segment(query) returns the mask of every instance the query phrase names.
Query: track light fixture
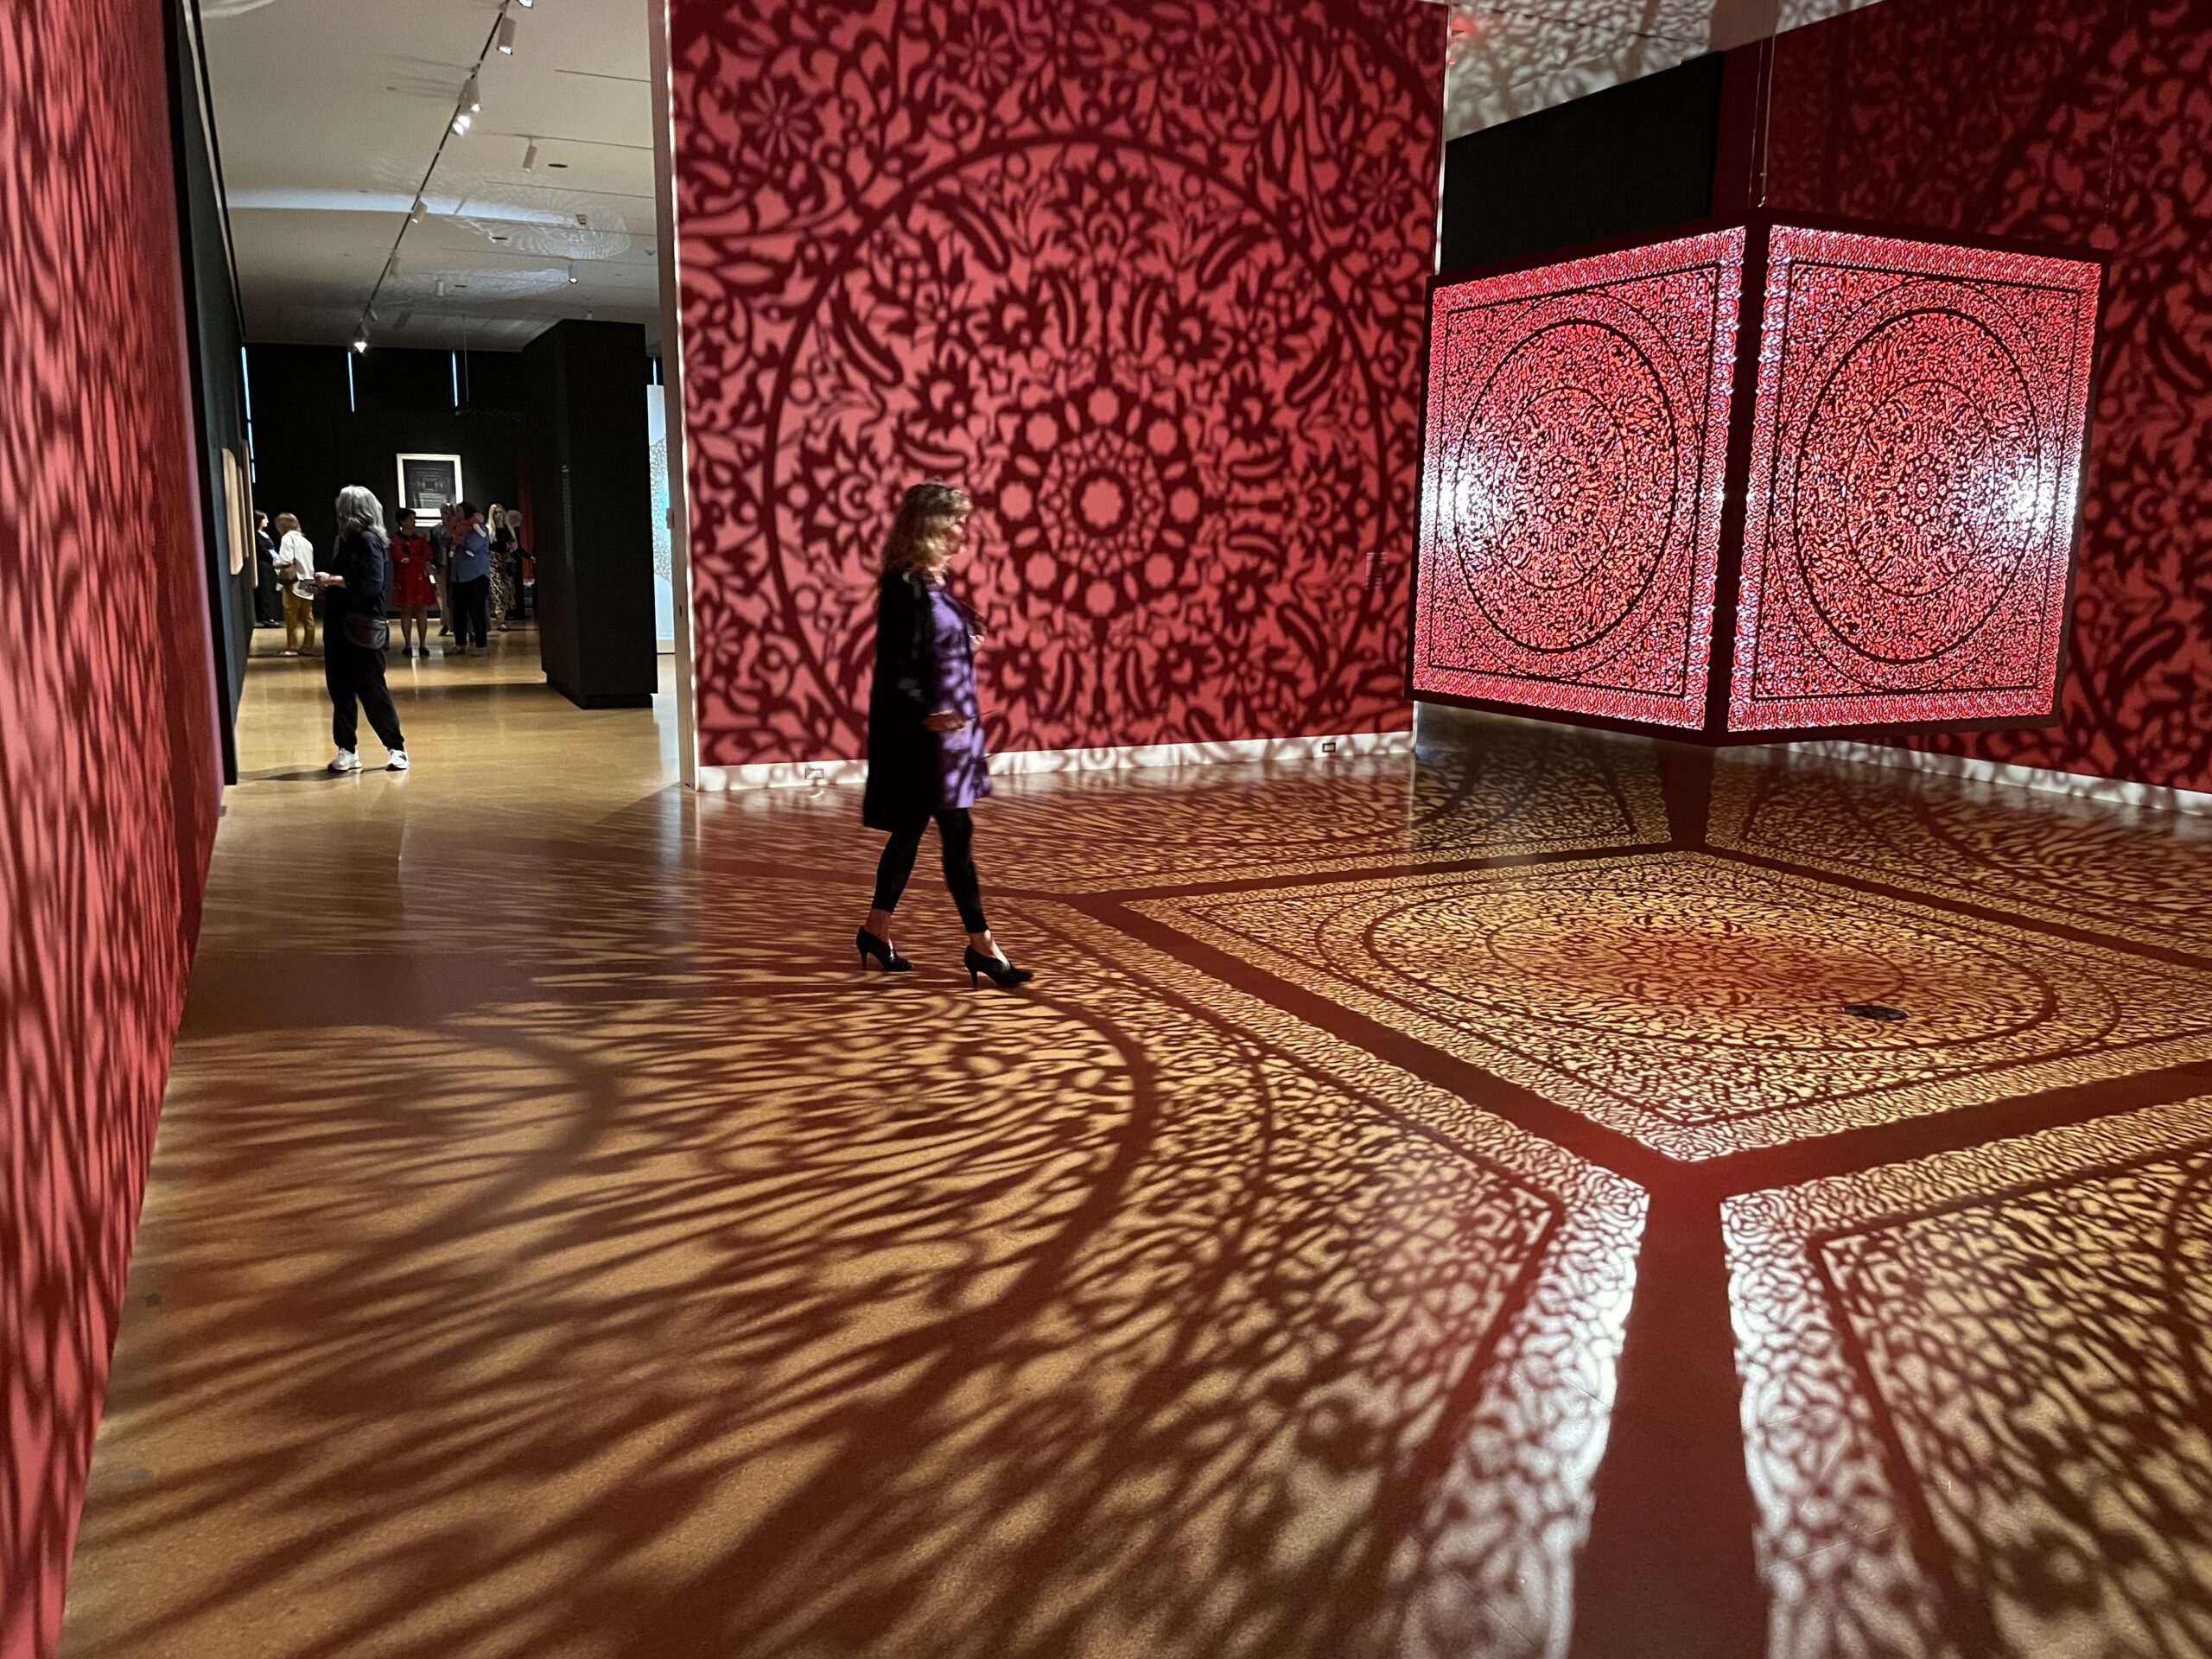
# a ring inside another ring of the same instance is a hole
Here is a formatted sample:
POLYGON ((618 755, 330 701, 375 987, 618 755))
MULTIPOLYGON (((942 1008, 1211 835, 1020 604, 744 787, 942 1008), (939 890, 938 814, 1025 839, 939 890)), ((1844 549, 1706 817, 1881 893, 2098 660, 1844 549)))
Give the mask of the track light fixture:
POLYGON ((576 273, 573 261, 567 264, 567 275, 569 283, 572 285, 577 284, 580 280, 576 273))
POLYGON ((462 100, 467 110, 472 112, 481 111, 480 85, 477 75, 473 72, 464 86, 462 100))
POLYGON ((538 153, 537 146, 534 139, 528 142, 522 165, 524 171, 535 170, 538 153))
POLYGON ((512 55, 515 50, 516 31, 517 27, 515 20, 512 16, 503 16, 498 28, 497 41, 497 48, 501 54, 512 55))
POLYGON ((364 354, 368 348, 369 343, 365 331, 358 334, 353 342, 352 348, 356 354, 364 354))
POLYGON ((453 124, 453 130, 457 134, 465 134, 470 128, 472 118, 468 113, 464 111, 456 113, 453 124))
POLYGON ((425 215, 425 206, 419 194, 415 200, 410 211, 410 222, 415 224, 422 224, 425 215))
POLYGON ((536 0, 517 0, 517 3, 524 10, 532 9, 536 0))

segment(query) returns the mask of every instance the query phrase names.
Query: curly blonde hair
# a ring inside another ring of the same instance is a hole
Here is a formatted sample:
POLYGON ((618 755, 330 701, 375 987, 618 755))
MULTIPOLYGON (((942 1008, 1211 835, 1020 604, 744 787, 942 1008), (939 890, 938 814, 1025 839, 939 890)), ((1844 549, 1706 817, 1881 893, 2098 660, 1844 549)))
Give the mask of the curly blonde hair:
POLYGON ((973 502, 966 493, 950 484, 931 481, 913 486, 906 492, 883 548, 883 569, 887 573, 933 575, 944 569, 955 546, 951 532, 973 510, 973 502))

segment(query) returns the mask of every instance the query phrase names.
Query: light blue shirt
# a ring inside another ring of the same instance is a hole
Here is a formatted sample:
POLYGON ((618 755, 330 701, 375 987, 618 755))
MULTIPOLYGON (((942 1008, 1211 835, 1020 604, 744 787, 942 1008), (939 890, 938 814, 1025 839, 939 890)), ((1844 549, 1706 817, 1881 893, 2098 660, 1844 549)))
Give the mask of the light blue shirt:
POLYGON ((466 538, 453 552, 449 568, 449 579, 455 582, 467 582, 489 576, 491 558, 489 541, 482 530, 473 527, 466 538))

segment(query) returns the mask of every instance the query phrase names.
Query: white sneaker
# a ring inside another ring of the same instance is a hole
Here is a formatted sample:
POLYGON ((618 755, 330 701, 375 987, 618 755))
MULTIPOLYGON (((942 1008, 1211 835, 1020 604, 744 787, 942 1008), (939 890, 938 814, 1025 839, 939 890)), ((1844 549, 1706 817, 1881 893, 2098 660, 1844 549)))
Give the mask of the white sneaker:
POLYGON ((341 750, 337 752, 328 765, 327 770, 334 773, 347 773, 359 772, 362 767, 356 752, 341 750))
POLYGON ((391 751, 388 760, 388 769, 394 771, 404 771, 409 769, 410 764, 407 752, 403 749, 391 751))

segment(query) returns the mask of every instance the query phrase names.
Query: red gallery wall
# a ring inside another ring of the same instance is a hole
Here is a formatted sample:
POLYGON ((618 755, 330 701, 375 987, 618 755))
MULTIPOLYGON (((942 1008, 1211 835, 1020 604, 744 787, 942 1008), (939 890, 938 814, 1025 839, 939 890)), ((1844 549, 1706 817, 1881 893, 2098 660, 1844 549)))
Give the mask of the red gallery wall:
POLYGON ((978 499, 977 548, 957 584, 991 626, 982 668, 994 747, 1046 749, 1404 729, 1403 651, 1424 281, 1430 270, 1446 10, 1407 0, 934 0, 672 1, 671 23, 702 761, 722 766, 860 755, 879 545, 901 486, 932 476, 959 481, 978 499))
POLYGON ((2058 728, 1931 738, 1922 747, 2202 791, 2212 789, 2212 0, 1883 0, 1883 3, 1780 37, 1774 79, 1769 205, 2111 249, 2100 393, 2094 409, 2069 673, 2058 728))
POLYGON ((7 1453, 0 1474, 0 1656, 20 1659, 50 1652, 143 1179, 178 1016, 220 795, 210 655, 191 450, 161 6, 138 0, 48 0, 0 10, 0 1400, 7 1453))

